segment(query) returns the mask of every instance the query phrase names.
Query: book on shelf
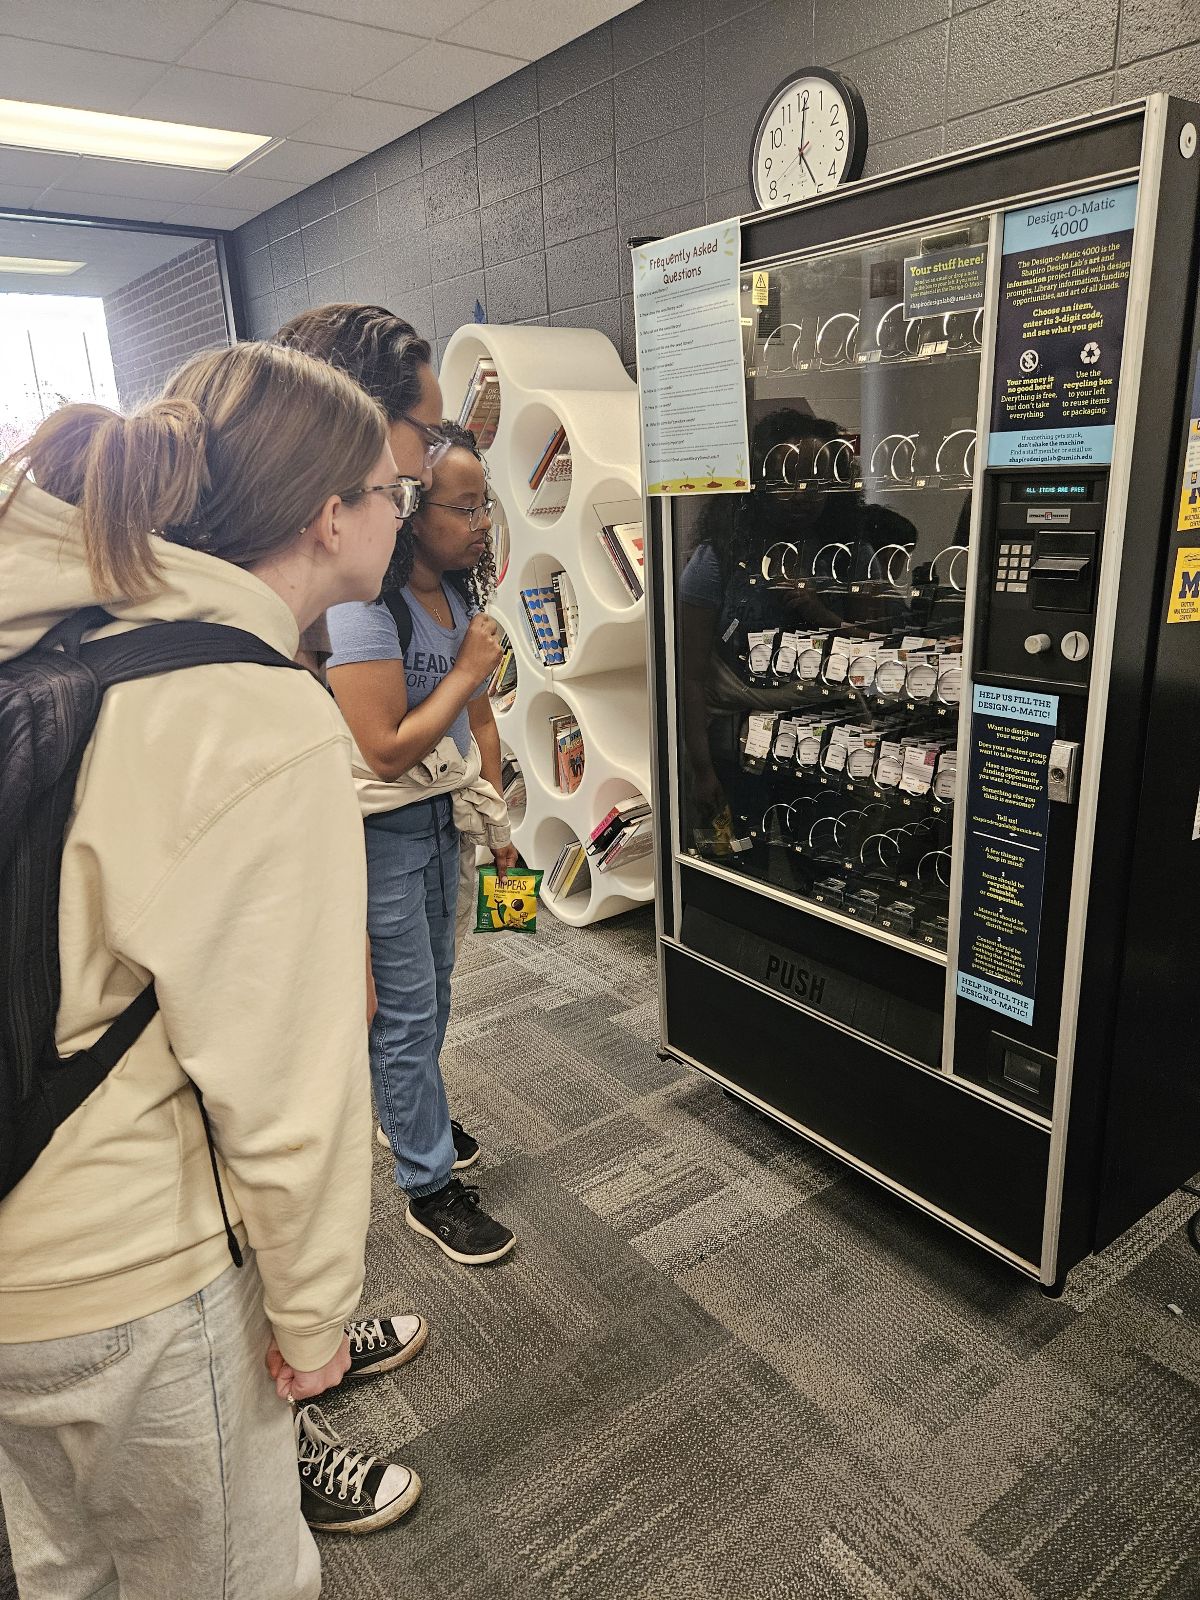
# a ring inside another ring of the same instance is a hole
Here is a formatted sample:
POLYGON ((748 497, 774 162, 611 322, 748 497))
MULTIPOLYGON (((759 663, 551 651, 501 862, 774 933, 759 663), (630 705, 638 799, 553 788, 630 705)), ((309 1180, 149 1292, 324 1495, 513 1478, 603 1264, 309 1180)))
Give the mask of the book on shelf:
POLYGON ((552 574, 551 583, 554 590, 560 626, 560 639, 565 659, 569 659, 578 636, 579 626, 578 605, 572 581, 568 573, 560 569, 552 574))
POLYGON ((469 429, 474 433, 478 447, 482 450, 488 448, 494 440, 500 414, 500 387, 496 365, 489 357, 482 357, 477 363, 462 404, 458 420, 459 426, 469 429))
POLYGON ((562 665, 566 657, 562 647, 553 586, 545 585, 520 590, 521 600, 528 622, 535 651, 543 665, 562 665))
POLYGON ((514 652, 506 637, 504 644, 501 659, 489 682, 487 691, 495 712, 503 712, 510 708, 515 699, 517 687, 517 666, 514 652))
POLYGON ((649 802, 640 796, 632 796, 615 804, 591 832, 585 847, 590 855, 600 855, 624 832, 650 816, 651 810, 649 802))
POLYGON ((650 854, 653 849, 653 839, 652 826, 648 820, 643 820, 620 832, 596 863, 597 872, 605 872, 615 867, 631 863, 650 854))
POLYGON ((603 524, 597 535, 625 588, 635 601, 641 598, 644 592, 643 572, 644 564, 644 539, 642 522, 603 524))
POLYGON ((573 838, 561 851, 545 881, 546 892, 561 898, 585 891, 590 885, 590 873, 586 866, 587 858, 582 845, 573 838))
POLYGON ((502 763, 501 775, 502 783, 502 796, 509 809, 519 809, 526 802, 526 792, 524 776, 519 765, 514 757, 505 757, 502 763))
POLYGON ((535 484, 530 483, 534 493, 528 508, 528 515, 535 518, 556 517, 564 510, 569 496, 572 474, 572 464, 569 443, 564 435, 554 454, 535 484))
POLYGON ((529 477, 529 487, 533 490, 537 489, 560 448, 566 441, 566 430, 559 424, 552 433, 529 477))
POLYGON ((552 738, 552 754, 557 787, 561 793, 573 793, 578 788, 583 776, 585 760, 582 733, 574 714, 568 713, 549 719, 552 738))

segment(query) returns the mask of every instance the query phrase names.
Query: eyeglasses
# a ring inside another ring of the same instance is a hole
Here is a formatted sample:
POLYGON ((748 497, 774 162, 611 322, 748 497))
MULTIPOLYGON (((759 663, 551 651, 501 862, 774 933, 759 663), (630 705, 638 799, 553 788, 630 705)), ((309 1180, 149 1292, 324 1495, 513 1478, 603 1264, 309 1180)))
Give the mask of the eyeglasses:
POLYGON ((344 493, 341 497, 345 502, 352 502, 368 494, 380 493, 389 496, 398 517, 403 520, 410 518, 417 509, 423 487, 419 480, 406 477, 401 477, 390 483, 370 486, 344 493))
POLYGON ((399 419, 411 426, 419 433, 424 441, 426 466, 432 467, 444 456, 451 447, 451 441, 447 439, 440 428, 422 422, 407 413, 402 413, 399 419))
POLYGON ((479 530, 481 520, 485 518, 490 520, 495 503, 491 498, 487 499, 478 507, 466 507, 443 502, 435 502, 423 497, 421 503, 422 507, 431 506, 453 510, 468 517, 470 531, 475 532, 479 530))

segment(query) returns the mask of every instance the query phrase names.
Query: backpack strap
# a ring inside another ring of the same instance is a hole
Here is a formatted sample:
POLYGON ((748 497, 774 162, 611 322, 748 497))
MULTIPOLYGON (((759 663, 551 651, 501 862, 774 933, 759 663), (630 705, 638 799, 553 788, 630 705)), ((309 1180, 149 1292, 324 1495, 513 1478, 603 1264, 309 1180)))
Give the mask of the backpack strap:
POLYGON ((403 592, 398 589, 383 593, 382 600, 391 614, 396 626, 402 655, 406 656, 413 636, 413 622, 411 612, 403 592))

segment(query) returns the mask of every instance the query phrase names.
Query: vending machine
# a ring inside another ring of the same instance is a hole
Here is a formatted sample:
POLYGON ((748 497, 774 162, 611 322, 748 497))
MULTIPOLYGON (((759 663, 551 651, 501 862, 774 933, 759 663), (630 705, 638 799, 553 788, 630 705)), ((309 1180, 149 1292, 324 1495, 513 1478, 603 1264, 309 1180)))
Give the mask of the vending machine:
POLYGON ((658 939, 663 1048, 1055 1292, 1071 1266, 1112 1240, 1200 1167, 1200 1062, 1194 1013, 1200 993, 1200 330, 1197 309, 1200 106, 1160 96, 740 219, 739 305, 749 464, 740 490, 649 497, 646 556, 653 666, 658 939))

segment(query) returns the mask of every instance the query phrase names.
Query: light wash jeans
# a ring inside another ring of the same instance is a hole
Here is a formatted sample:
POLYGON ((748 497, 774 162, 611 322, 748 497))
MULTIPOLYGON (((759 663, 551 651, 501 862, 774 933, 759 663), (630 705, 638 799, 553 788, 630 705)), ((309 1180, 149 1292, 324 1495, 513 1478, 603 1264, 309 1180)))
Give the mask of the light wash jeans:
POLYGON ((449 1112, 439 1061, 449 1016, 461 850, 448 795, 371 816, 365 827, 368 876, 368 924, 378 1008, 370 1033, 371 1070, 377 1111, 395 1156, 397 1184, 415 1198, 434 1192, 450 1181, 455 1155, 449 1112))
POLYGON ((321 1587, 319 1555, 301 1513, 291 1408, 278 1398, 264 1363, 271 1331, 263 1311, 262 1283, 251 1252, 241 1271, 231 1266, 205 1290, 167 1309, 105 1331, 32 1343, 0 1344, 0 1487, 21 1600, 317 1600, 321 1587))

